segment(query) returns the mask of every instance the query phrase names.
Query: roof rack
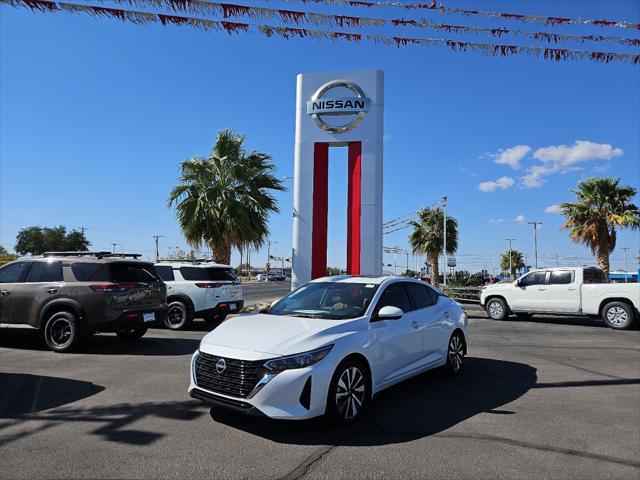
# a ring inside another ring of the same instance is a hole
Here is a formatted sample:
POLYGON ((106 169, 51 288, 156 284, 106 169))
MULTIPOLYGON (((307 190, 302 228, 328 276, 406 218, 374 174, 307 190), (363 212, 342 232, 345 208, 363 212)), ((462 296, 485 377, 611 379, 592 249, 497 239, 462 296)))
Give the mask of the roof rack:
POLYGON ((123 258, 130 257, 136 259, 142 256, 142 254, 132 253, 114 253, 106 251, 99 251, 95 252, 85 251, 51 251, 47 252, 43 252, 43 257, 63 256, 61 257, 74 256, 93 256, 98 258, 111 257, 118 257, 123 258))
POLYGON ((156 261, 159 262, 166 262, 187 263, 199 263, 214 262, 214 260, 212 259, 208 259, 204 258, 200 259, 178 259, 164 258, 160 258, 156 261))

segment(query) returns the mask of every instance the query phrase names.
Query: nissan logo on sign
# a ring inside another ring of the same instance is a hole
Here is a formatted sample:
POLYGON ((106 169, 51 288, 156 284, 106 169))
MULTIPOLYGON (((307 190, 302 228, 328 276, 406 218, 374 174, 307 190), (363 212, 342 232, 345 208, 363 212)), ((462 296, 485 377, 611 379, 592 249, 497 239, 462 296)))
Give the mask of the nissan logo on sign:
POLYGON ((359 86, 352 82, 344 80, 334 80, 325 84, 318 89, 307 103, 307 114, 311 116, 319 128, 328 133, 340 134, 350 131, 360 124, 370 109, 370 99, 366 97, 363 91, 359 86), (327 94, 334 89, 349 90, 354 96, 329 97, 327 94), (335 117, 344 117, 345 122, 336 122, 335 117), (331 117, 334 121, 328 121, 331 117))

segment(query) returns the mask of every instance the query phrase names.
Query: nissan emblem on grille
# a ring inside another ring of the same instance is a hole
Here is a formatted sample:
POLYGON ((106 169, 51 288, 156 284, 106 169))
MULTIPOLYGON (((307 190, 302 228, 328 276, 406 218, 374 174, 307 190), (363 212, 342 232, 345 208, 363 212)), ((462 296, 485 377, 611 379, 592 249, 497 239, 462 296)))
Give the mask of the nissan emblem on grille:
POLYGON ((222 358, 220 358, 217 362, 215 366, 217 373, 221 374, 225 371, 226 367, 226 363, 224 359, 222 358))

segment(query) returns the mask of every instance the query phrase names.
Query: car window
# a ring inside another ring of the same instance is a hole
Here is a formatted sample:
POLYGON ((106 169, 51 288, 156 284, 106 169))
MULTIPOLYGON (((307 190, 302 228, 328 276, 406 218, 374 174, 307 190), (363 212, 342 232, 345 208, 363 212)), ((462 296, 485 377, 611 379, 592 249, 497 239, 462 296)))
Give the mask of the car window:
POLYGON ((201 267, 181 267, 180 272, 185 280, 194 281, 236 281, 237 277, 232 269, 228 268, 212 267, 205 268, 201 267))
POLYGON ((528 274, 522 278, 519 282, 519 286, 527 286, 545 284, 546 271, 541 271, 539 272, 533 272, 528 274))
POLYGON ((395 283, 388 286, 383 292, 378 302, 377 309, 378 311, 385 306, 393 306, 398 308, 405 312, 411 311, 411 308, 407 294, 402 284, 403 283, 395 283))
POLYGON ((155 268, 158 273, 160 277, 163 281, 173 281, 175 280, 175 276, 173 271, 173 267, 165 265, 163 266, 155 266, 155 268))
POLYGON ((98 263, 71 263, 71 269, 76 280, 80 282, 98 281, 105 282, 110 280, 104 264, 98 263))
POLYGON ((418 283, 407 282, 405 285, 407 288, 413 304, 414 309, 420 309, 428 307, 433 305, 434 303, 433 297, 431 295, 427 286, 418 284, 418 283))
POLYGON ((600 283, 607 283, 607 281, 603 271, 599 269, 593 268, 584 268, 584 276, 583 283, 587 284, 600 283))
POLYGON ((21 282, 24 277, 25 272, 27 271, 30 265, 30 262, 18 262, 11 264, 7 265, 0 269, 0 283, 16 283, 21 282))
POLYGON ((558 284, 571 284, 573 281, 573 271, 552 271, 550 275, 550 279, 549 283, 553 285, 558 284))
POLYGON ((153 266, 149 264, 128 263, 123 262, 123 263, 110 263, 111 279, 114 282, 141 282, 145 283, 150 282, 154 282, 159 279, 158 275, 153 266))
POLYGON ((52 262, 34 262, 26 277, 25 282, 59 282, 63 280, 62 265, 60 261, 56 261, 52 262))

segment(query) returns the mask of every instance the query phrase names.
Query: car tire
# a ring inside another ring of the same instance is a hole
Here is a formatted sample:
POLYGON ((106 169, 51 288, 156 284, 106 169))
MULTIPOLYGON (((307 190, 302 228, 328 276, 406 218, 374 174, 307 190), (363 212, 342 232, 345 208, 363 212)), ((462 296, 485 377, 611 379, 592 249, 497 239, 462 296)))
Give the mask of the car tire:
POLYGON ((612 329, 624 330, 632 328, 635 322, 635 315, 633 310, 627 303, 615 301, 605 305, 602 311, 602 320, 612 329))
POLYGON ((501 298, 491 298, 487 303, 485 309, 490 319, 495 320, 504 320, 508 318, 508 307, 505 301, 501 298))
POLYGON ((174 300, 169 303, 166 317, 163 324, 170 330, 179 330, 187 328, 192 323, 192 315, 190 307, 182 301, 178 300, 174 300))
POLYGON ((43 332, 44 339, 49 349, 53 351, 62 353, 71 351, 77 347, 82 341, 84 337, 80 322, 74 313, 67 311, 60 311, 50 315, 45 324, 43 332))
POLYGON ((138 328, 135 328, 123 330, 117 332, 117 336, 122 340, 129 341, 135 341, 140 339, 144 336, 148 329, 147 327, 142 327, 138 328))
POLYGON ((527 320, 532 318, 533 314, 525 312, 519 312, 515 313, 516 317, 520 320, 527 320))
POLYGON ((446 371, 451 375, 457 375, 461 373, 464 366, 465 344, 463 335, 458 332, 454 332, 450 338, 447 348, 447 358, 445 366, 446 371))
POLYGON ((364 362, 355 358, 348 358, 339 364, 334 373, 328 391, 326 414, 333 422, 344 425, 356 422, 366 411, 371 398, 371 381, 369 371, 364 362))

